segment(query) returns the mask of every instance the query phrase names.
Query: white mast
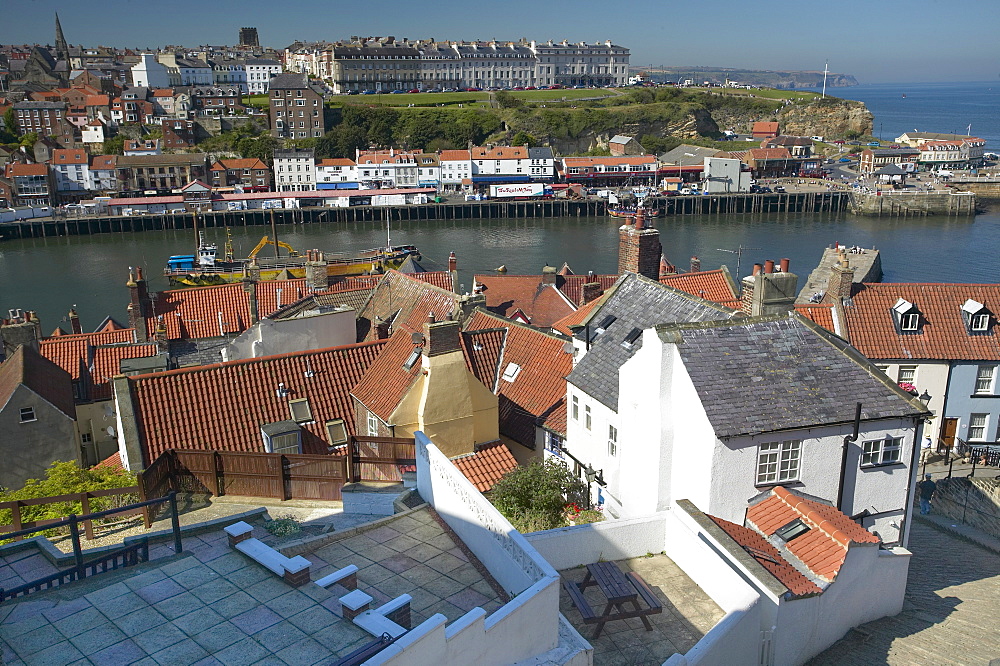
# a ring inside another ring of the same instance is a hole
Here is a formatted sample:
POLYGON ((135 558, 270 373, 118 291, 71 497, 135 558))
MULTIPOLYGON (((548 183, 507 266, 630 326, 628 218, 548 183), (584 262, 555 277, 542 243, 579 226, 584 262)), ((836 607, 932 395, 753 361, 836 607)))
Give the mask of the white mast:
POLYGON ((825 92, 827 83, 828 67, 828 61, 826 61, 824 69, 823 90, 822 95, 822 99, 825 99, 825 92))

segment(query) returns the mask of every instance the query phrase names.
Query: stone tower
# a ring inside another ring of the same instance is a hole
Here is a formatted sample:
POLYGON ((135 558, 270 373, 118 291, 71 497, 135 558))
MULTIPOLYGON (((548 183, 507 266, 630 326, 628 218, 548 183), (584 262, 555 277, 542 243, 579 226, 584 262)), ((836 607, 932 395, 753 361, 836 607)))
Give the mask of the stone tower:
POLYGON ((64 36, 57 12, 55 15, 55 58, 57 62, 61 60, 67 62, 67 67, 70 59, 69 48, 64 36))
POLYGON ((259 47, 260 45, 256 27, 241 27, 239 34, 239 46, 259 47))
POLYGON ((658 230, 646 227, 643 213, 641 207, 635 216, 619 228, 618 274, 622 274, 627 271, 637 273, 653 280, 659 279, 662 248, 658 230))

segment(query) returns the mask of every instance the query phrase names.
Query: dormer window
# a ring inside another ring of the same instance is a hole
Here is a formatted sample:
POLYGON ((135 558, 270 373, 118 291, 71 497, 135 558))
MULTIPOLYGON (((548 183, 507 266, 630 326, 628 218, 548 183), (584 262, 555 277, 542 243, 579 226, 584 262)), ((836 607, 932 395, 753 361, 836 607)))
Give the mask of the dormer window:
POLYGON ((287 420, 263 425, 261 429, 264 446, 267 453, 297 454, 301 453, 301 427, 295 421, 287 420))
POLYGON ((968 299, 961 307, 961 314, 968 334, 972 335, 989 333, 991 326, 991 314, 984 304, 978 302, 972 299, 968 299))
POLYGON ((899 333, 911 333, 920 332, 922 323, 921 320, 921 314, 914 304, 900 297, 892 309, 892 313, 899 333))

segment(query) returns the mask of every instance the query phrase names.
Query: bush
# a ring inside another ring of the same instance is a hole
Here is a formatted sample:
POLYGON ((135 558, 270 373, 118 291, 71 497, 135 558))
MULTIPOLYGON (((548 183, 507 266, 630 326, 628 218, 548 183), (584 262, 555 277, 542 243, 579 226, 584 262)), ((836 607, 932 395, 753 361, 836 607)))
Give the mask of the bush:
POLYGON ((281 538, 295 535, 303 530, 297 519, 291 515, 285 515, 283 516, 277 516, 272 520, 263 525, 267 531, 274 536, 281 538))
MULTIPOLYGON (((47 469, 45 479, 29 479, 21 489, 0 491, 0 502, 41 498, 99 490, 129 487, 136 484, 136 477, 129 472, 110 468, 83 469, 74 461, 60 462, 56 461, 47 469)), ((62 518, 71 514, 79 515, 83 513, 81 502, 75 501, 20 507, 21 522, 27 522, 62 518)), ((91 498, 89 506, 92 513, 139 501, 138 494, 91 498)), ((13 519, 11 510, 2 510, 0 514, 0 524, 11 524, 13 519)), ((111 515, 110 520, 116 519, 111 515)))
POLYGON ((587 486, 562 463, 555 459, 551 458, 543 462, 534 462, 527 466, 516 468, 503 477, 494 487, 490 495, 491 502, 519 531, 528 532, 554 528, 565 524, 564 511, 567 504, 589 505, 587 486))

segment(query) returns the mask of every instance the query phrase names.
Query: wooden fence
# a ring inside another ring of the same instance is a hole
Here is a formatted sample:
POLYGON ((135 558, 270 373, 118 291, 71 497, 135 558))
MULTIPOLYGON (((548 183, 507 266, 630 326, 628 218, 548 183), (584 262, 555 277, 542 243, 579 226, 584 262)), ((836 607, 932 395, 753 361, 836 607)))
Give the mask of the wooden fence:
MULTIPOLYGON (((125 497, 131 495, 140 495, 140 501, 162 496, 154 494, 143 498, 141 484, 131 487, 101 490, 29 499, 0 502, 0 511, 7 510, 11 511, 11 520, 9 524, 0 525, 0 540, 7 533, 42 527, 56 523, 63 523, 65 517, 39 520, 27 520, 22 510, 28 507, 47 505, 47 504, 80 503, 82 514, 91 514, 91 499, 119 496, 126 499, 122 503, 128 504, 132 498, 125 497)), ((149 520, 146 507, 136 507, 117 512, 120 515, 133 515, 142 514, 147 521, 147 527, 149 527, 149 520)), ((90 540, 94 538, 93 519, 82 520, 86 539, 90 540)), ((71 509, 63 512, 68 515, 72 513, 71 509)), ((15 537, 16 541, 23 537, 15 537)))
POLYGON ((400 466, 415 465, 415 444, 413 439, 396 438, 352 437, 339 455, 282 454, 249 452, 233 452, 175 449, 166 451, 139 475, 140 498, 157 497, 170 490, 204 492, 217 496, 228 495, 290 499, 341 500, 341 488, 349 481, 399 482, 401 478, 400 466))

